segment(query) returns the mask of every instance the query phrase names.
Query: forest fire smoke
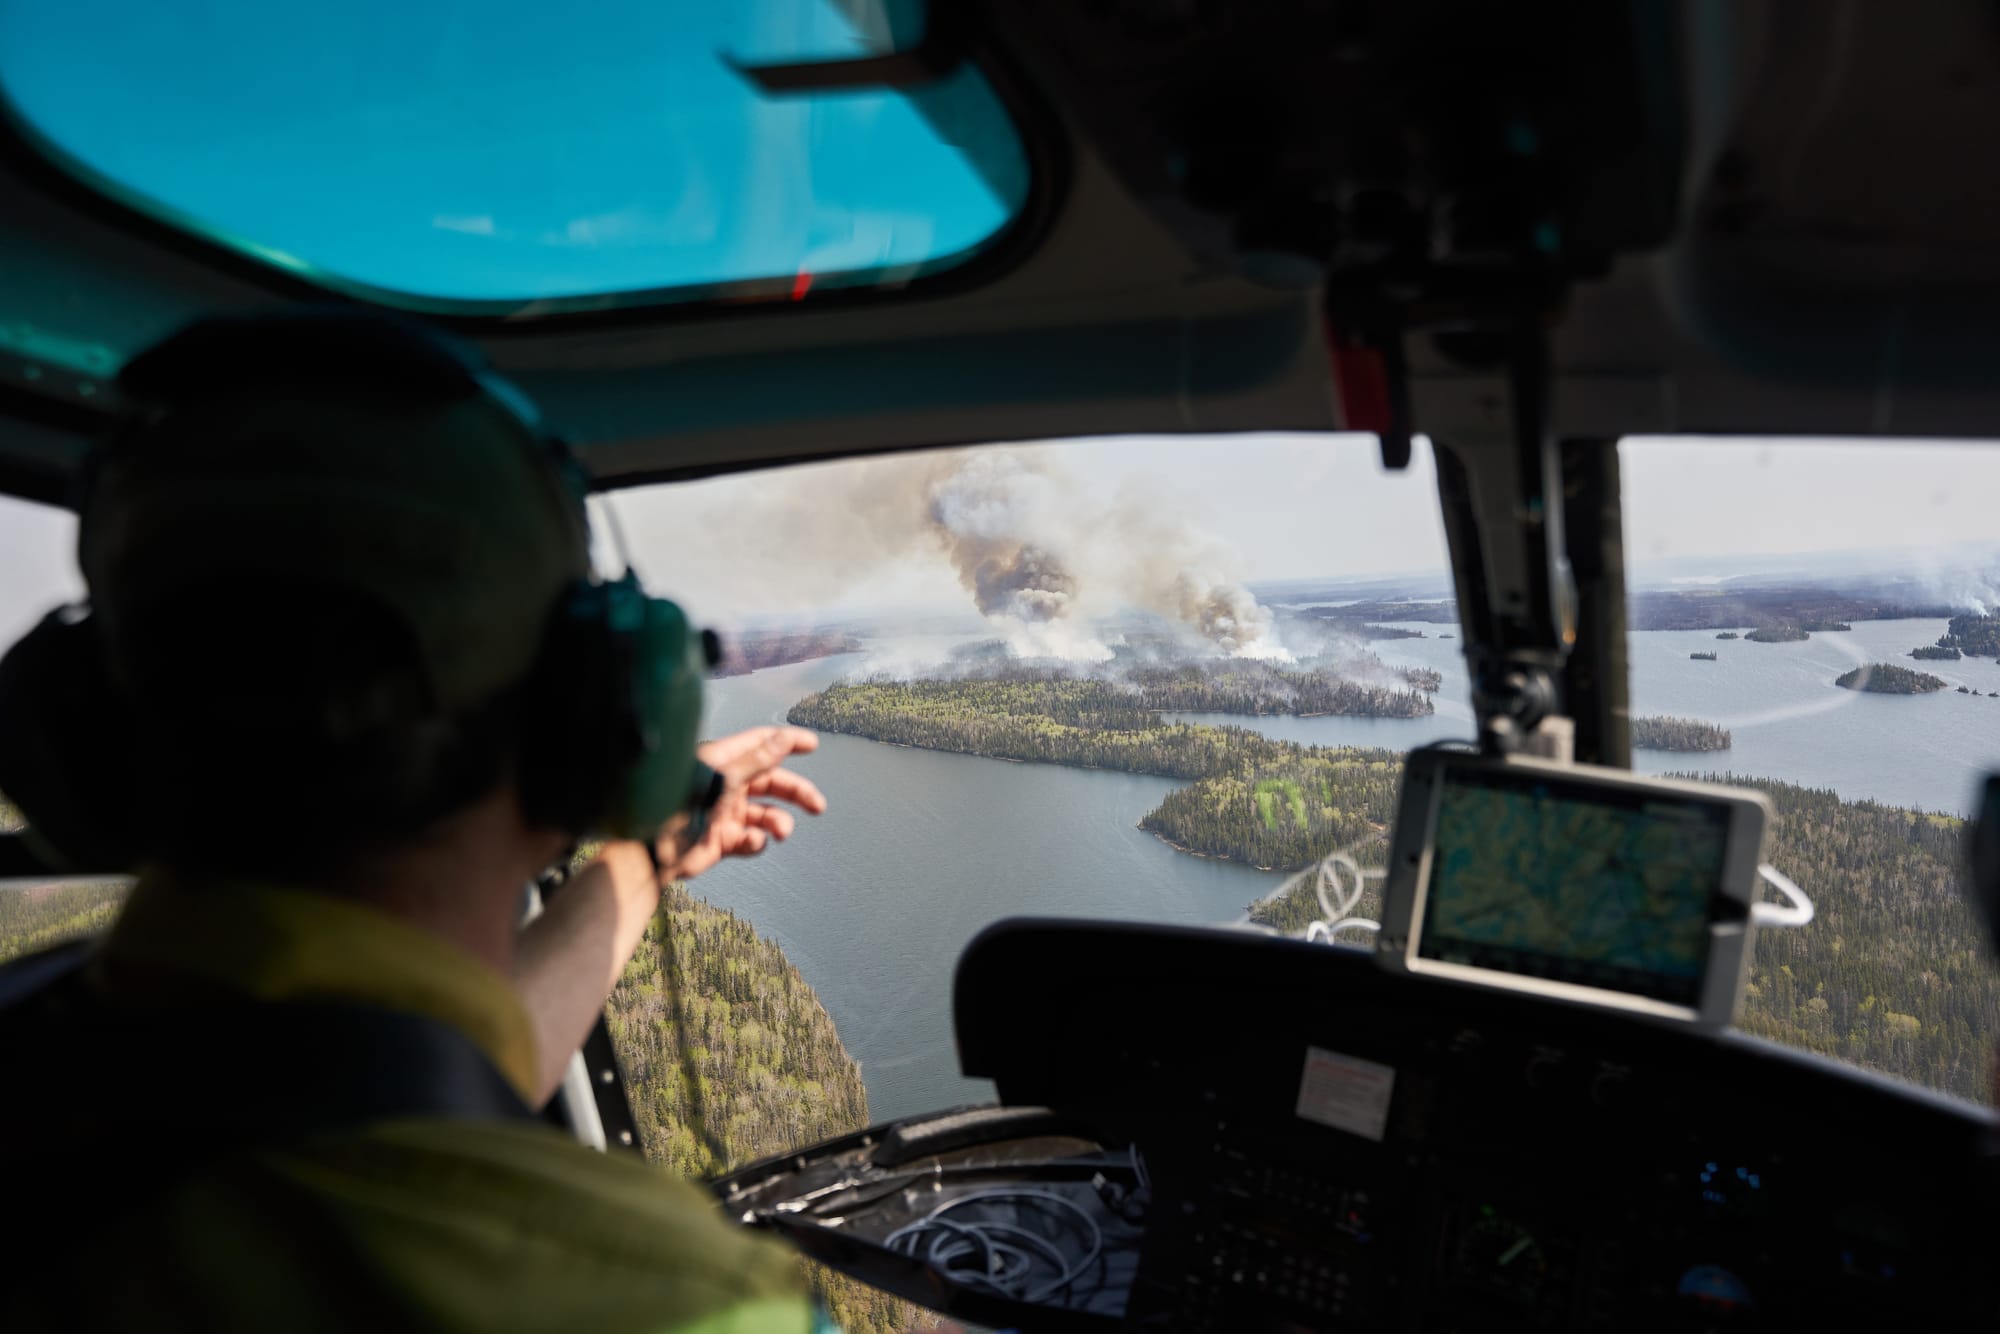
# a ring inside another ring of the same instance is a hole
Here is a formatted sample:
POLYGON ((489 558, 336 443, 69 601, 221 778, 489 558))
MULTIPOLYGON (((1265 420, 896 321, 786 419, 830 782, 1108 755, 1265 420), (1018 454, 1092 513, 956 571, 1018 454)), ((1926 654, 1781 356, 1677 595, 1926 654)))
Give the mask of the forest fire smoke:
POLYGON ((1096 499, 1047 457, 1019 449, 949 454, 928 459, 923 485, 930 536, 950 561, 980 611, 1022 655, 1103 660, 1112 654, 1091 623, 1126 606, 1153 612, 1193 632, 1200 642, 1228 655, 1286 656, 1271 637, 1272 616, 1227 570, 1233 554, 1184 520, 1137 496, 1096 499))
POLYGON ((1128 491, 1106 497, 1063 468, 1050 449, 991 447, 899 456, 768 476, 698 524, 690 539, 735 546, 746 532, 776 535, 789 558, 782 580, 791 597, 832 600, 868 578, 916 560, 943 557, 979 612, 1019 656, 1102 662, 1114 653, 1101 628, 1105 619, 1131 609, 1154 613, 1184 630, 1189 647, 1207 653, 1281 659, 1291 656, 1275 640, 1273 617, 1239 581, 1234 551, 1155 498, 1128 491))

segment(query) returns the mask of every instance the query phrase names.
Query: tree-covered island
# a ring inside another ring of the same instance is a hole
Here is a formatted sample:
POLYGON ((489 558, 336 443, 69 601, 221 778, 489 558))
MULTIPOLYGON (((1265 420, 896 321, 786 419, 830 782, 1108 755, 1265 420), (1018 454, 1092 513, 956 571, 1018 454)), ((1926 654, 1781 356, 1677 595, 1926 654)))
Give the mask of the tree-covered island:
POLYGON ((1732 746, 1732 734, 1726 729, 1705 721, 1667 716, 1634 717, 1630 724, 1631 744, 1635 749, 1680 752, 1711 752, 1727 750, 1732 746))
MULTIPOLYGON (((1179 712, 1212 712, 1249 715, 1421 717, 1435 712, 1428 693, 1441 688, 1442 676, 1425 668, 1405 669, 1395 674, 1407 688, 1365 683, 1323 668, 1291 669, 1253 660, 1228 664, 1133 668, 1115 681, 1117 687, 1132 690, 1141 708, 1179 712)), ((1065 674, 1052 672, 1053 683, 1060 683, 1065 674)), ((1370 662, 1387 675, 1371 654, 1370 662)))
POLYGON ((1837 677, 1834 684, 1842 688, 1872 693, 1907 695, 1929 693, 1946 689, 1949 683, 1933 675, 1892 664, 1869 664, 1851 669, 1837 677))
POLYGON ((1018 761, 1053 763, 1191 780, 1140 821, 1142 827, 1183 850, 1269 869, 1296 869, 1310 864, 1331 848, 1380 836, 1393 814, 1401 756, 1388 750, 1310 747, 1268 738, 1247 729, 1168 722, 1131 690, 1100 680, 871 681, 836 685, 802 700, 787 715, 794 724, 902 745, 1018 761))

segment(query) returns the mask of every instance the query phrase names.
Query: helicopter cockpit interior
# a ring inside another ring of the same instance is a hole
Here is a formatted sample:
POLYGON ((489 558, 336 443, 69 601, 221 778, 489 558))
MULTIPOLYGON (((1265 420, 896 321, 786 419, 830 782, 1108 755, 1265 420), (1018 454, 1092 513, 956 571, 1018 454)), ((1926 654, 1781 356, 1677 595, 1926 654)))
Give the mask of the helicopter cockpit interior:
MULTIPOLYGON (((865 1285, 982 1326, 1064 1330, 1967 1328, 1991 1323, 2000 1160, 1990 1109, 1745 1033, 1734 1025, 1757 940, 1810 922, 1812 892, 1768 866, 1769 802, 1751 789, 1634 775, 1618 440, 1631 436, 2000 438, 2000 172, 2000 16, 1983 2, 1467 4, 1463 1, 799 3, 791 42, 718 39, 700 58, 775 124, 805 105, 896 106, 909 179, 957 171, 1000 209, 936 216, 854 265, 835 244, 786 271, 683 272, 616 230, 673 238, 672 218, 606 216, 567 240, 618 265, 545 291, 495 258, 498 276, 422 289, 417 255, 379 264, 341 246, 359 216, 273 240, 248 191, 200 193, 244 161, 279 162, 294 145, 217 132, 230 149, 180 176, 154 171, 130 101, 94 110, 59 85, 93 60, 103 81, 213 36, 204 23, 171 33, 107 0, 101 21, 139 30, 98 50, 89 23, 24 3, 0 27, 0 493, 65 507, 129 353, 196 314, 331 300, 411 311, 473 339, 563 427, 597 491, 940 446, 1131 434, 1363 431, 1392 473, 1430 447, 1476 727, 1465 743, 1411 751, 1395 805, 1378 921, 1355 916, 1361 870, 1328 858, 1311 936, 1029 917, 992 924, 956 960, 950 1019, 961 1071, 994 1082, 998 1103, 903 1117, 735 1168, 710 1184, 722 1210, 865 1285), (1583 908, 1623 893, 1644 904, 1636 925, 1583 908), (1608 870, 1594 836, 1639 854, 1608 870)), ((634 1117, 602 1024, 551 1114, 602 1144, 634 1143, 634 1117)), ((44 844, 0 837, 0 876, 32 883, 130 868, 47 864, 44 844)), ((508 219, 465 215, 426 234, 497 246, 508 219)), ((380 5, 380 25, 451 24, 443 10, 380 5)), ((246 63, 239 117, 279 94, 246 63)), ((1987 907, 2000 893, 1991 853, 1966 881, 1987 907)), ((486 108, 510 133, 534 133, 519 107, 486 108)), ((309 190, 308 172, 260 188, 309 190)))

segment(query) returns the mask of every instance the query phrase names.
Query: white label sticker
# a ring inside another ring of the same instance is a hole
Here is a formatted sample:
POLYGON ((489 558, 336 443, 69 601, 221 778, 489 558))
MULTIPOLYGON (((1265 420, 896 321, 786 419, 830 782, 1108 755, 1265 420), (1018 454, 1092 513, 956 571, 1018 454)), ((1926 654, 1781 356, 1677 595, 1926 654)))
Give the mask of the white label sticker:
POLYGON ((1394 1068, 1311 1046, 1307 1051, 1296 1110, 1298 1117, 1353 1133, 1378 1142, 1384 1139, 1395 1074, 1394 1068))

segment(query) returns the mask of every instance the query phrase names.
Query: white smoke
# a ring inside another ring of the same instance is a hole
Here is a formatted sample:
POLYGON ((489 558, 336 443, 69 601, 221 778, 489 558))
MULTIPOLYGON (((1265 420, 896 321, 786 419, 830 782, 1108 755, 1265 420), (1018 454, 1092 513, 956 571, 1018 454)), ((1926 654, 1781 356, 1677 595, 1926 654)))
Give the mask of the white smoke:
POLYGON ((1956 611, 1982 616, 2000 615, 2000 547, 1984 548, 1968 544, 1936 550, 1920 550, 1914 553, 1919 583, 1928 599, 1946 604, 1956 611))

